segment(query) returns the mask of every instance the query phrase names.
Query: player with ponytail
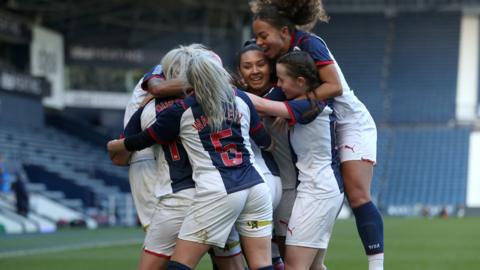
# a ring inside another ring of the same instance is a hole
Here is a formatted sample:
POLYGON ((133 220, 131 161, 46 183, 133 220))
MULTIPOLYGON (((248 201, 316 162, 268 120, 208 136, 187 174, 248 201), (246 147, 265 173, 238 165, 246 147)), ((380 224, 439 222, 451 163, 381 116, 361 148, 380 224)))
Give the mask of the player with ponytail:
POLYGON ((309 32, 318 21, 326 22, 328 19, 321 0, 304 0, 300 1, 286 0, 259 0, 251 2, 253 17, 253 31, 255 35, 257 44, 261 47, 268 58, 275 60, 287 53, 296 50, 308 52, 315 62, 321 83, 310 95, 311 99, 322 100, 334 98, 333 106, 337 125, 336 129, 337 145, 341 161, 341 169, 347 197, 355 217, 359 234, 369 261, 369 270, 379 270, 383 269, 384 242, 383 237, 383 221, 380 213, 375 205, 371 200, 370 188, 373 175, 373 167, 376 161, 376 150, 377 132, 375 122, 365 106, 355 95, 348 84, 336 60, 323 39, 309 32))

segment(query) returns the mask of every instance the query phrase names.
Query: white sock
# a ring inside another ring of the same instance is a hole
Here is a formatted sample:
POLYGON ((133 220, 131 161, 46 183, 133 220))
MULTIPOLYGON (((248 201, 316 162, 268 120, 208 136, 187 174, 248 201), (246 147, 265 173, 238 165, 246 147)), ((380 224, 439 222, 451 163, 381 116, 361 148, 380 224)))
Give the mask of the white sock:
POLYGON ((372 270, 383 270, 384 256, 383 252, 379 254, 371 255, 368 256, 369 268, 367 269, 372 270))

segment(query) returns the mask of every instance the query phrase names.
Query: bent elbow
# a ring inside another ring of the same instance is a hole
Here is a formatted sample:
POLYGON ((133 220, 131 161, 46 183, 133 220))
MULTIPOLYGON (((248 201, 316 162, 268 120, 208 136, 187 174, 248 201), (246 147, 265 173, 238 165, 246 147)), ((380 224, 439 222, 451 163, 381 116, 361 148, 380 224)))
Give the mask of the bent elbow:
POLYGON ((342 96, 343 94, 343 89, 340 85, 340 88, 339 86, 336 92, 335 91, 335 96, 342 96))

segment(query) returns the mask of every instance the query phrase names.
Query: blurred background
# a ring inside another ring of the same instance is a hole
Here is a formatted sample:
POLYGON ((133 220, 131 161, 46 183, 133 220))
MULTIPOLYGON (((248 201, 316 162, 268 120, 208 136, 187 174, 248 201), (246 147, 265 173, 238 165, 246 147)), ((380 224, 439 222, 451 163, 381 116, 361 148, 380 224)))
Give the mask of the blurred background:
MULTIPOLYGON (((134 1, 130 0, 95 1, 47 0, 0 0, 0 235, 56 231, 62 228, 134 227, 138 224, 127 177, 127 169, 112 166, 105 150, 105 142, 121 134, 124 109, 133 88, 143 74, 160 61, 163 54, 179 44, 203 43, 218 53, 231 71, 235 71, 234 59, 243 42, 251 37, 251 17, 248 1, 216 0, 201 1, 189 0, 134 1)), ((313 32, 324 38, 343 70, 348 82, 373 115, 378 127, 378 159, 372 189, 374 199, 385 216, 416 217, 459 217, 480 215, 480 111, 479 100, 480 0, 323 0, 330 17, 329 24, 318 24, 313 32)))

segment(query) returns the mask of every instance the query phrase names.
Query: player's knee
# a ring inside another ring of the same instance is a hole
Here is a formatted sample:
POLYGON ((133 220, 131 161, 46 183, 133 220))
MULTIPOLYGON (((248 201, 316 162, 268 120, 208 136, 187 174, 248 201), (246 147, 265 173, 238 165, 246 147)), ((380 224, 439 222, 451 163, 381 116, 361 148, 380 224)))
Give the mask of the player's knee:
POLYGON ((361 192, 352 192, 348 194, 347 193, 348 200, 351 208, 356 208, 367 203, 371 201, 371 198, 369 193, 361 192))

